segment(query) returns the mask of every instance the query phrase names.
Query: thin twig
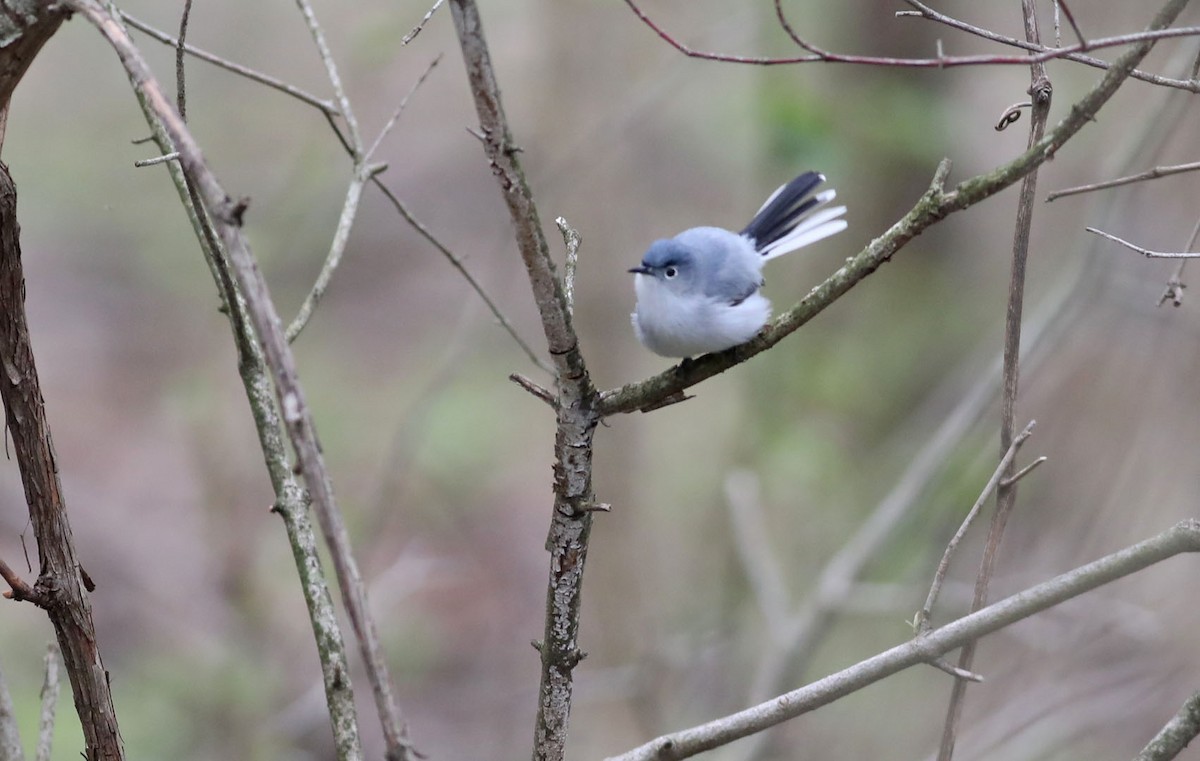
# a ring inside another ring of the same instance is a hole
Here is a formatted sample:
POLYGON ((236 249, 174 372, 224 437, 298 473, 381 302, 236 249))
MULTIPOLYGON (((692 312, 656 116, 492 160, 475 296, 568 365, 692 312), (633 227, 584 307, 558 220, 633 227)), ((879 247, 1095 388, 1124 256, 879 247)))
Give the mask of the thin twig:
POLYGON ((348 245, 350 234, 356 218, 362 194, 367 182, 386 167, 382 164, 360 164, 356 168, 347 190, 345 199, 328 253, 313 285, 285 332, 286 339, 289 343, 294 342, 309 322, 315 308, 324 295, 348 245))
POLYGON ((1178 712, 1139 753, 1133 761, 1169 761, 1177 757, 1200 733, 1200 691, 1197 691, 1185 702, 1178 712))
POLYGON ((534 396, 545 402, 553 408, 557 407, 557 400, 552 392, 533 381, 527 377, 519 373, 511 373, 508 378, 534 396))
POLYGON ((510 336, 536 367, 553 376, 555 370, 535 352, 529 344, 520 336, 515 327, 466 266, 465 262, 445 245, 420 221, 412 213, 393 191, 385 184, 378 175, 371 179, 406 222, 446 258, 449 263, 457 270, 484 303, 500 325, 510 336))
POLYGON ((445 0, 436 0, 433 6, 426 13, 414 28, 402 38, 401 45, 405 46, 414 40, 420 33, 435 13, 441 6, 445 0))
POLYGON ((949 651, 1068 600, 1142 570, 1177 554, 1200 552, 1200 522, 1194 519, 1181 522, 1166 532, 1041 583, 898 646, 810 684, 732 714, 689 728, 665 735, 607 761, 677 761, 722 746, 821 707, 912 666, 927 663, 949 651))
POLYGON ((35 761, 50 761, 55 724, 57 703, 60 689, 59 674, 59 660, 60 654, 56 643, 52 641, 48 644, 44 662, 44 680, 41 692, 41 706, 38 738, 35 754, 35 761))
POLYGON ((185 0, 181 18, 178 36, 175 46, 176 50, 175 62, 177 89, 177 106, 182 120, 187 121, 186 106, 187 102, 185 80, 185 50, 186 38, 192 5, 192 0, 185 0))
POLYGON ((1147 31, 1096 39, 1086 43, 1061 48, 1033 47, 1034 55, 1024 56, 982 55, 952 56, 941 55, 931 58, 901 58, 842 54, 824 50, 797 34, 784 15, 780 0, 774 1, 782 27, 799 47, 807 51, 809 55, 784 57, 740 56, 697 50, 679 41, 655 22, 632 0, 624 0, 636 16, 671 46, 687 57, 720 62, 768 66, 804 64, 821 62, 904 68, 944 68, 980 65, 1027 65, 1063 58, 1077 59, 1072 55, 1085 51, 1134 44, 1162 39, 1200 35, 1200 27, 1184 27, 1147 31))
POLYGON ((958 667, 941 657, 929 660, 928 664, 956 678, 978 683, 981 683, 985 681, 984 677, 980 674, 962 669, 958 667))
POLYGON ((362 143, 357 121, 342 83, 335 61, 326 41, 323 29, 316 18, 309 0, 296 0, 296 4, 305 19, 335 95, 343 119, 347 125, 349 142, 353 149, 353 155, 357 164, 362 154, 362 143))
POLYGON ((915 630, 922 632, 928 629, 933 609, 948 571, 953 555, 968 529, 1009 468, 1021 446, 1031 434, 1036 422, 1032 420, 1013 441, 1009 448, 1004 454, 996 468, 960 526, 949 542, 937 567, 925 604, 917 615, 915 630))
MULTIPOLYGON (((184 45, 183 49, 187 54, 241 76, 286 94, 310 105, 327 114, 336 115, 340 113, 336 105, 329 100, 320 98, 279 79, 228 60, 190 45, 184 45)), ((138 19, 121 10, 120 17, 125 23, 158 41, 173 47, 178 47, 179 43, 175 38, 138 19)))
MULTIPOLYGON (((1020 349, 1026 273, 1037 179, 1040 171, 1036 168, 1023 177, 1018 202, 1012 249, 1012 260, 1003 348, 1004 365, 1000 415, 1000 450, 1003 456, 1009 452, 1016 440, 1015 422, 1020 370, 1020 349)), ((986 606, 990 583, 1008 519, 1016 504, 1016 484, 1010 484, 996 489, 996 506, 987 534, 970 610, 974 612, 986 606)), ((1028 147, 1039 144, 1044 137, 1052 99, 1052 87, 1043 62, 1035 61, 1030 64, 1030 94, 1033 102, 1028 147)), ((952 686, 937 761, 952 760, 968 680, 956 680, 952 686)), ((1035 0, 1021 0, 1026 41, 1033 45, 1041 45, 1035 0)), ((959 654, 957 667, 966 671, 972 671, 976 642, 968 642, 959 654)), ((1000 478, 1012 478, 1014 461, 1010 457, 1007 466, 1000 474, 1000 478)))
POLYGON ((1048 461, 1048 457, 1044 456, 1040 456, 1019 470, 1011 476, 1000 481, 1000 486, 1008 487, 1018 482, 1023 479, 1039 466, 1048 461))
POLYGON ((414 95, 441 60, 443 55, 439 53, 429 64, 405 95, 364 156, 363 161, 369 161, 384 139, 396 125, 400 116, 410 99, 414 95))
POLYGON ((147 159, 138 160, 134 162, 134 166, 138 168, 142 168, 176 160, 180 157, 178 152, 170 152, 170 153, 147 159))
MULTIPOLYGON (((917 9, 916 12, 898 12, 897 15, 914 16, 927 19, 991 41, 1040 54, 1052 49, 977 27, 950 16, 938 12, 919 0, 905 0, 908 4, 917 9)), ((1146 72, 1135 68, 1129 73, 1129 77, 1152 84, 1195 92, 1200 92, 1200 81, 1193 75, 1191 79, 1175 79, 1146 72)), ((1067 60, 1107 71, 1114 63, 1078 52, 1071 52, 1062 56, 1067 60)))
POLYGON ((1193 162, 1184 164, 1165 166, 1156 166, 1149 170, 1136 174, 1101 182, 1072 187, 1050 193, 1046 198, 1046 202, 1051 202, 1058 198, 1110 188, 1147 180, 1151 180, 1186 172, 1200 170, 1200 162, 1193 162))
POLYGON ((4 560, 0 558, 0 577, 10 586, 10 591, 3 594, 4 597, 17 601, 27 600, 43 608, 46 601, 38 591, 22 579, 4 560))
POLYGON ((1096 234, 1115 242, 1129 249, 1137 252, 1149 258, 1183 259, 1200 258, 1200 252, 1166 252, 1151 250, 1137 245, 1111 234, 1089 226, 1084 228, 1089 232, 1096 234))
MULTIPOLYGON (((1074 16, 1069 7, 1066 0, 1055 0, 1056 17, 1059 9, 1067 19, 1072 29, 1078 40, 1082 50, 1088 50, 1091 46, 1079 27, 1074 16)), ((1056 28, 1056 38, 1059 32, 1056 28)), ((1056 39, 1056 46, 1060 43, 1056 39)))

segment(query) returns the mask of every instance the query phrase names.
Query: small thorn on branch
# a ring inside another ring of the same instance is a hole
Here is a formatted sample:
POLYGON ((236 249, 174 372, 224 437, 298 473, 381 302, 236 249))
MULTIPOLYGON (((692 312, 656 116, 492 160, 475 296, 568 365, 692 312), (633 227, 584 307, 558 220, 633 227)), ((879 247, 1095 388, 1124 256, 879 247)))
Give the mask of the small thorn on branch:
POLYGON ((140 168, 151 166, 179 159, 180 153, 176 151, 167 154, 152 158, 135 161, 133 166, 140 168))
POLYGON ((509 379, 536 397, 545 402, 552 407, 557 408, 557 400, 553 393, 520 373, 513 373, 509 375, 509 379))
POLYGON ((1145 248, 1093 227, 1085 227, 1087 231, 1108 239, 1149 258, 1159 258, 1182 259, 1200 258, 1200 252, 1168 252, 1156 251, 1145 248))
POLYGON ((1003 479, 998 483, 1002 487, 1007 488, 1018 482, 1032 471, 1043 463, 1049 459, 1045 456, 1040 456, 1032 462, 1007 479, 1003 479))
POLYGON ((939 657, 928 660, 928 664, 956 678, 978 683, 982 683, 985 678, 981 675, 955 666, 944 659, 939 657))

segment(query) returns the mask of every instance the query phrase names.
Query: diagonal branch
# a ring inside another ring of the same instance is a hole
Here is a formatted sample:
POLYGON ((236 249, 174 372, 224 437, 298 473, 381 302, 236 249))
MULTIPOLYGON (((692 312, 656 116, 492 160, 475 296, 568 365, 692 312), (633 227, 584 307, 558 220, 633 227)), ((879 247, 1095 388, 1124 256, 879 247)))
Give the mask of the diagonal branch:
POLYGON ((1200 252, 1167 252, 1151 250, 1130 242, 1111 234, 1089 226, 1084 229, 1095 234, 1117 243, 1146 257, 1151 258, 1184 259, 1200 258, 1200 252))
MULTIPOLYGON (((720 353, 702 356, 684 365, 678 365, 650 378, 600 393, 598 414, 605 416, 636 411, 657 404, 770 348, 818 314, 887 261, 907 243, 940 219, 978 203, 1012 184, 1053 156, 1069 140, 1083 128, 1116 91, 1154 45, 1148 40, 1135 45, 1118 59, 1092 90, 1071 106, 1067 114, 1045 137, 1016 158, 990 172, 967 179, 948 192, 942 186, 950 167, 946 161, 940 166, 928 190, 910 211, 789 310, 773 319, 756 338, 747 343, 720 353)), ((1152 30, 1169 26, 1188 0, 1170 0, 1148 26, 1152 30)))
POLYGON ((1115 187, 1142 181, 1151 180, 1187 172, 1200 170, 1200 162, 1191 162, 1186 164, 1167 166, 1156 166, 1149 170, 1136 174, 1095 183, 1068 188, 1050 193, 1045 199, 1048 204, 1058 198, 1115 187))
MULTIPOLYGON (((320 98, 302 89, 289 84, 277 78, 223 58, 214 54, 185 43, 182 47, 183 52, 221 68, 289 95, 318 109, 327 114, 335 115, 339 113, 337 106, 328 100, 320 98)), ((179 41, 170 35, 121 10, 120 17, 125 23, 158 41, 179 49, 179 41)))
POLYGON ((124 29, 114 9, 105 10, 96 0, 65 0, 65 4, 95 25, 116 51, 152 123, 159 121, 169 141, 180 154, 179 164, 198 193, 230 259, 238 290, 245 298, 247 310, 273 378, 276 398, 319 524, 329 546, 345 605, 360 644, 386 741, 388 761, 413 758, 406 725, 398 710, 376 627, 368 607, 366 593, 343 520, 337 506, 312 417, 298 373, 294 357, 288 345, 275 306, 240 225, 248 202, 230 198, 208 167, 197 144, 124 29))
POLYGON ((1104 557, 999 601, 985 608, 803 687, 733 714, 687 729, 665 735, 607 761, 677 761, 726 744, 812 711, 912 666, 929 662, 947 652, 1073 598, 1180 554, 1200 552, 1200 521, 1193 519, 1181 523, 1154 537, 1104 557))
POLYGON ((1187 699, 1179 711, 1140 752, 1134 761, 1169 761, 1177 757, 1200 733, 1200 690, 1187 699))

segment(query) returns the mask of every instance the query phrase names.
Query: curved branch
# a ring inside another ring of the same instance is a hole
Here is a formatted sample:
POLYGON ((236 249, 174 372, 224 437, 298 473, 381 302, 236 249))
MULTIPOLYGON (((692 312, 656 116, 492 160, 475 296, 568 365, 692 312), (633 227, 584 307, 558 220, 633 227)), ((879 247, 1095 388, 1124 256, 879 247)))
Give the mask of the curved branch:
MULTIPOLYGON (((1048 48, 1040 45, 1028 47, 1032 54, 1024 56, 982 55, 949 56, 939 55, 933 58, 901 58, 845 54, 828 51, 799 36, 787 20, 779 0, 775 0, 777 15, 784 30, 796 45, 807 51, 807 55, 786 57, 743 56, 701 51, 682 43, 655 22, 632 0, 624 0, 636 16, 671 46, 688 57, 719 62, 770 66, 812 63, 836 63, 903 68, 946 68, 983 65, 1027 65, 1076 56, 1084 51, 1155 41, 1159 39, 1200 36, 1200 27, 1183 27, 1176 29, 1160 29, 1096 39, 1065 47, 1048 48)), ((912 14, 926 16, 922 10, 912 14)))

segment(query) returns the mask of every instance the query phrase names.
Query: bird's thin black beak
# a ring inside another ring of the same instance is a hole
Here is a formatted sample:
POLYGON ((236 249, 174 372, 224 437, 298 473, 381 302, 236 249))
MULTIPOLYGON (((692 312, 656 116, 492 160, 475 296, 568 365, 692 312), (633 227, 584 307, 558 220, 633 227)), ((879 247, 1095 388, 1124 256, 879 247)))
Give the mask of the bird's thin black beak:
POLYGON ((649 275, 651 271, 649 268, 643 265, 637 267, 629 269, 628 272, 634 274, 642 274, 649 275))

